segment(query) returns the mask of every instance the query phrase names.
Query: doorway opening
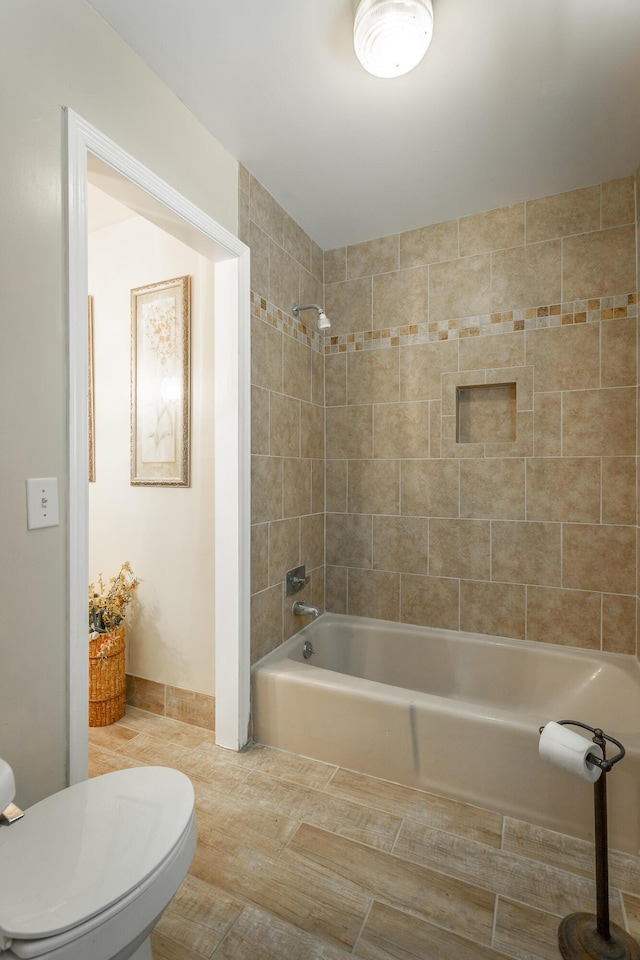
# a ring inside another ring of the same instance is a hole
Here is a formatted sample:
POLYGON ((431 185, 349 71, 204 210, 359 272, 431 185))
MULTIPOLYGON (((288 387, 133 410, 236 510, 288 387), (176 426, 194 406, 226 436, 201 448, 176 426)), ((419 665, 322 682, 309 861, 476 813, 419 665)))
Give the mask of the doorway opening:
POLYGON ((210 636, 215 658, 216 743, 239 750, 248 740, 249 706, 249 323, 249 250, 240 241, 76 114, 67 110, 69 245, 69 672, 69 782, 87 777, 87 588, 89 571, 88 420, 88 270, 87 203, 88 183, 193 250, 212 264, 213 356, 206 374, 213 385, 214 415, 210 440, 214 461, 209 494, 214 505, 212 537, 214 610, 210 636))

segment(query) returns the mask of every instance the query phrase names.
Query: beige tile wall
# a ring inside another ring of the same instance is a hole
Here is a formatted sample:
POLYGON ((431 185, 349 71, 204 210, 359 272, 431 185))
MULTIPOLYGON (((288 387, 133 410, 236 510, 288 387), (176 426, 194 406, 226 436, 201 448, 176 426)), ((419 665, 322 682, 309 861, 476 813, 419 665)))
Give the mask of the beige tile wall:
POLYGON ((637 276, 635 177, 629 177, 323 253, 247 170, 240 169, 240 235, 252 250, 252 660, 262 656, 301 626, 284 595, 284 572, 301 561, 312 571, 312 584, 301 596, 329 609, 424 624, 625 652, 635 652, 639 597, 636 471, 638 393, 637 276), (479 442, 457 442, 457 387, 515 383, 514 440, 492 439, 487 420, 479 442), (294 301, 324 303, 332 322, 331 336, 322 341, 313 327, 296 321, 289 312, 294 301))
POLYGON ((293 303, 323 303, 323 252, 248 171, 240 167, 239 236, 251 247, 252 481, 252 518, 251 657, 253 662, 274 648, 305 623, 291 614, 292 598, 285 598, 285 571, 304 562, 312 583, 296 596, 323 605, 324 599, 324 369, 323 344, 315 329, 304 322, 312 313, 298 321, 290 314, 293 303))
POLYGON ((624 652, 636 652, 636 512, 637 311, 635 179, 630 177, 324 253, 325 307, 334 324, 325 349, 326 423, 326 606, 332 610, 429 625, 624 652), (513 441, 482 412, 484 425, 475 442, 459 443, 456 430, 457 387, 516 383, 513 441))

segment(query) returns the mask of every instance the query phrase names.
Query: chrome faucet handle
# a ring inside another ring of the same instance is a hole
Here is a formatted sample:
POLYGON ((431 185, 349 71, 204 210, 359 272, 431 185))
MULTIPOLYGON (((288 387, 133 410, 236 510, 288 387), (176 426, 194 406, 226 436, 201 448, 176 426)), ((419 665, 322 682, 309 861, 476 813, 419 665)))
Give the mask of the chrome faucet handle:
POLYGON ((292 576, 290 582, 296 589, 300 589, 309 583, 311 579, 310 575, 304 577, 292 576))
POLYGON ((290 596, 297 593, 310 583, 311 577, 306 574, 306 565, 300 565, 286 572, 286 595, 290 596))

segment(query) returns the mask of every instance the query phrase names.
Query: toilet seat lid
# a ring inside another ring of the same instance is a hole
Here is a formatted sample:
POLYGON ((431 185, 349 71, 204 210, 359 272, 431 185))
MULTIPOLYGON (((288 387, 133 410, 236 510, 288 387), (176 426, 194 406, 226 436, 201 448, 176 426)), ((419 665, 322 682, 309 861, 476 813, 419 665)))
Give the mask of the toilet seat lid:
POLYGON ((194 792, 190 780, 177 770, 161 767, 141 767, 117 771, 77 784, 49 797, 27 810, 24 818, 11 826, 0 829, 0 934, 12 939, 36 939, 62 933, 88 920, 127 895, 159 868, 188 828, 194 807, 194 792))

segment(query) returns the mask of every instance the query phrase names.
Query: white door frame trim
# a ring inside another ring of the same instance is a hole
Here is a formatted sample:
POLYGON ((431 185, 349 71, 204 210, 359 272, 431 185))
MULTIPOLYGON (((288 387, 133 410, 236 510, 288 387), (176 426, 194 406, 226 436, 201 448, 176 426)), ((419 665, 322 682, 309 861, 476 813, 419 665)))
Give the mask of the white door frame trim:
POLYGON ((250 705, 249 587, 250 579, 250 308, 249 248, 242 242, 70 109, 66 109, 67 152, 69 364, 68 409, 68 602, 69 782, 74 783, 87 777, 88 731, 87 599, 89 515, 88 511, 87 332, 88 263, 87 242, 87 153, 95 155, 215 243, 222 253, 216 266, 215 359, 213 374, 215 378, 215 503, 224 507, 215 511, 215 659, 216 743, 238 751, 248 740, 250 705))

